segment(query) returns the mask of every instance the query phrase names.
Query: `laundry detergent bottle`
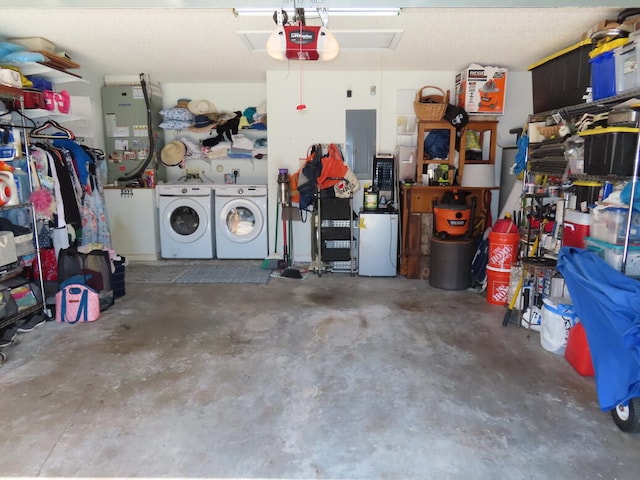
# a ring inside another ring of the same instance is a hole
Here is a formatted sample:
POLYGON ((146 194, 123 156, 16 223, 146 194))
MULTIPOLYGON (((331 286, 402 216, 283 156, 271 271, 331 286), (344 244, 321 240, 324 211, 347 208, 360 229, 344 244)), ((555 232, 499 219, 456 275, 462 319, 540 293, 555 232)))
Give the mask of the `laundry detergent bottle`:
POLYGON ((11 205, 17 205, 21 202, 19 200, 18 193, 16 183, 12 172, 0 170, 0 206, 11 205))

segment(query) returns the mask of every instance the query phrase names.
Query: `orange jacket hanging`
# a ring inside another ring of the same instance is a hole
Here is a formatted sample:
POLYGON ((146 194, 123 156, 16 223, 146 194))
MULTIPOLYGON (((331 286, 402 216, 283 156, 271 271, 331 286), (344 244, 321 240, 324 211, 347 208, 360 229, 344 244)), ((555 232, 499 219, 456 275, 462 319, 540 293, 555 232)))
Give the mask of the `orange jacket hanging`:
POLYGON ((334 144, 330 144, 326 155, 322 157, 322 170, 316 181, 316 183, 320 189, 325 189, 331 187, 340 182, 343 181, 347 173, 348 168, 343 159, 342 154, 338 146, 334 144))

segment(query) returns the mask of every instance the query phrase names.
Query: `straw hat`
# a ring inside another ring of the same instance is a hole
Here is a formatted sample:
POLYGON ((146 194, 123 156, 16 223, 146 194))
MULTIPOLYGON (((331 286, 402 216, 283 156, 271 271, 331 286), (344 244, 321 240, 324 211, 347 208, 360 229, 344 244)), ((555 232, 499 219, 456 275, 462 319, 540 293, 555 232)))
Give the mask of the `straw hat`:
POLYGON ((188 105, 191 100, 190 99, 186 99, 182 98, 180 100, 179 98, 174 108, 188 108, 188 105))
POLYGON ((180 164, 186 156, 187 152, 187 149, 184 143, 180 141, 175 140, 166 144, 163 148, 161 152, 161 157, 162 163, 166 166, 176 166, 180 164))
POLYGON ((199 100, 194 100, 189 102, 187 107, 189 111, 190 111, 196 115, 205 115, 212 114, 217 112, 217 108, 212 102, 208 100, 201 99, 199 100))
POLYGON ((223 123, 226 121, 234 119, 236 116, 236 112, 229 111, 225 110, 221 110, 221 111, 214 113, 206 115, 209 119, 215 122, 219 122, 223 123))

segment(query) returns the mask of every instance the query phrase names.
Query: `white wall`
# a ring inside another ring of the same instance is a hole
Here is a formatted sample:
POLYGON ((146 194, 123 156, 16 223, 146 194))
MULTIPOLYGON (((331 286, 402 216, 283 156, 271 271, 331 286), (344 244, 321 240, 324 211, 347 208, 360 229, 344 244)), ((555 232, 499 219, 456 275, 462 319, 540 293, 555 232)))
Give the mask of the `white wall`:
MULTIPOLYGON (((165 107, 172 107, 179 98, 206 99, 213 101, 219 110, 243 110, 247 107, 258 105, 266 100, 268 116, 268 156, 266 161, 232 160, 202 161, 215 183, 224 183, 223 175, 215 170, 217 165, 222 165, 225 172, 239 166, 241 173, 238 183, 266 183, 269 188, 269 252, 274 250, 275 227, 281 228, 281 222, 276 219, 277 185, 278 168, 287 168, 290 174, 298 170, 310 146, 317 143, 345 143, 345 111, 349 109, 377 109, 377 152, 393 152, 396 144, 396 95, 398 90, 416 90, 423 85, 434 85, 454 93, 455 72, 435 72, 419 71, 397 72, 366 71, 354 72, 336 72, 326 71, 302 72, 302 83, 300 77, 300 70, 296 69, 267 72, 266 84, 162 84, 165 107), (303 102, 307 108, 300 112, 296 107, 303 102), (352 90, 352 96, 348 99, 346 90, 352 90), (376 91, 375 95, 370 94, 372 85, 376 91)), ((523 125, 532 108, 531 93, 531 81, 529 72, 509 72, 505 115, 499 117, 498 146, 515 144, 515 137, 507 132, 511 129, 523 125)), ((309 223, 294 222, 294 260, 303 262, 311 260, 311 232, 309 223)), ((168 173, 168 180, 176 180, 184 173, 174 166, 168 173)), ((277 251, 282 254, 282 234, 280 230, 277 251)), ((176 132, 165 132, 167 142, 176 136, 176 132)), ((500 147, 496 172, 499 172, 500 147)), ((497 205, 497 191, 493 197, 497 205)))
MULTIPOLYGON (((218 110, 235 111, 239 110, 243 111, 249 107, 255 107, 266 102, 266 85, 261 83, 231 84, 184 84, 162 84, 164 107, 169 108, 175 106, 178 99, 185 98, 193 100, 204 99, 213 102, 218 110)), ((197 160, 189 159, 186 165, 206 171, 204 175, 218 185, 224 183, 224 173, 230 173, 235 167, 241 171, 237 183, 250 184, 265 184, 267 176, 267 159, 247 159, 203 159, 197 160)), ((179 132, 173 131, 165 131, 165 143, 179 136, 186 136, 197 141, 210 137, 208 133, 194 133, 186 131, 179 132)), ((167 182, 176 181, 186 173, 178 167, 169 167, 167 171, 167 182)))
MULTIPOLYGON (((500 185, 500 175, 502 164, 502 147, 512 146, 516 144, 516 134, 509 134, 509 130, 525 126, 528 114, 533 113, 531 72, 514 72, 508 74, 508 81, 505 104, 506 106, 504 115, 499 117, 499 122, 496 157, 496 185, 500 185)), ((494 222, 498 217, 499 213, 498 211, 500 191, 492 191, 492 214, 494 222)), ((510 192, 506 192, 507 197, 510 192)))
MULTIPOLYGON (((297 170, 309 147, 315 143, 343 143, 345 139, 345 110, 350 109, 374 109, 378 110, 377 123, 377 152, 393 152, 396 144, 396 94, 398 90, 416 90, 423 85, 435 85, 445 90, 449 89, 453 98, 456 72, 377 72, 373 71, 353 72, 315 72, 303 75, 302 101, 307 107, 302 113, 295 108, 300 102, 300 77, 298 71, 272 71, 267 73, 267 93, 269 120, 269 148, 268 177, 270 208, 270 218, 274 219, 277 185, 277 173, 279 168, 288 168, 290 173, 297 170), (376 95, 370 95, 371 86, 376 86, 376 95), (352 89, 352 97, 348 99, 345 92, 352 89)), ((531 83, 528 71, 510 75, 507 90, 507 113, 499 118, 498 145, 513 144, 516 140, 507 132, 512 128, 522 125, 531 109, 531 83)), ((294 253, 298 261, 310 261, 311 237, 309 223, 294 223, 294 253)), ((276 223, 272 220, 270 238, 274 237, 273 228, 276 223)), ((496 211, 498 198, 497 191, 494 197, 496 211)))
POLYGON ((55 87, 60 90, 67 90, 72 97, 70 114, 69 118, 62 117, 57 119, 62 124, 73 131, 77 136, 84 139, 84 144, 88 146, 100 149, 104 149, 105 144, 104 139, 101 100, 101 88, 103 84, 103 78, 84 71, 78 72, 81 77, 80 81, 71 81, 67 83, 60 83, 55 87), (76 103, 75 98, 78 98, 82 105, 76 103), (79 115, 83 119, 76 119, 79 115))

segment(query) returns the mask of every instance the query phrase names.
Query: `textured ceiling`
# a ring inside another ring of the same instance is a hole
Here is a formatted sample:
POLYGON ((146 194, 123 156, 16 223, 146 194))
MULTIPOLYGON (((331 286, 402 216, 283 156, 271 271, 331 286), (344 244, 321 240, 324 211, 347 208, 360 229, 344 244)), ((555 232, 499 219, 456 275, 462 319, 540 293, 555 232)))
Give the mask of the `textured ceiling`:
MULTIPOLYGON (((85 69, 99 75, 148 73, 154 81, 164 83, 186 82, 197 83, 264 82, 267 70, 292 68, 285 63, 270 59, 265 52, 249 52, 237 31, 267 31, 275 28, 271 17, 235 17, 229 8, 82 9, 2 8, 0 34, 7 38, 41 36, 52 41, 85 69)), ((305 70, 399 70, 458 71, 470 63, 505 66, 514 71, 526 71, 529 65, 580 40, 581 34, 602 19, 615 19, 621 8, 599 7, 539 8, 405 8, 398 17, 337 17, 329 19, 329 29, 337 30, 402 29, 403 33, 395 51, 352 50, 343 49, 335 60, 326 63, 306 62, 305 70)))

